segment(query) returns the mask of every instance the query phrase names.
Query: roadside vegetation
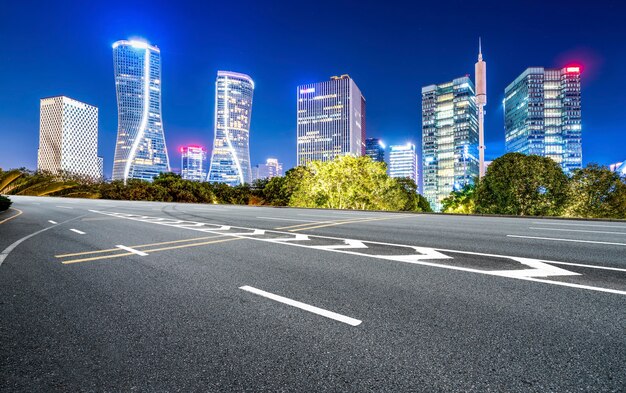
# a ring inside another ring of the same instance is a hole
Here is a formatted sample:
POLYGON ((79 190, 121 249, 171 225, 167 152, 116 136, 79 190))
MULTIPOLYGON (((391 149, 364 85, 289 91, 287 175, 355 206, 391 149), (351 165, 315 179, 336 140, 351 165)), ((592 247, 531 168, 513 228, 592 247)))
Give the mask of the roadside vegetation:
MULTIPOLYGON (((343 209, 430 212, 430 207, 425 198, 418 194, 415 182, 410 179, 390 178, 386 173, 386 165, 364 157, 343 156, 328 162, 315 162, 288 170, 284 176, 233 187, 223 184, 188 181, 173 173, 162 173, 151 182, 138 180, 103 182, 96 182, 67 175, 59 176, 22 169, 0 171, 0 194, 75 197, 126 200, 280 206, 343 209)), ((552 216, 626 219, 626 179, 604 167, 592 164, 574 172, 571 177, 565 175, 558 164, 548 158, 509 153, 493 161, 482 181, 453 192, 442 202, 443 212, 463 214, 496 214, 526 216, 552 216)))
POLYGON ((468 186, 461 190, 453 193, 443 201, 443 212, 449 213, 482 214, 502 214, 524 216, 556 216, 590 218, 605 218, 626 219, 626 178, 621 178, 618 174, 596 164, 590 164, 583 168, 576 170, 570 178, 564 174, 559 165, 549 158, 515 153, 509 153, 497 159, 490 165, 484 178, 474 186, 468 186))
POLYGON ((5 211, 11 207, 12 201, 7 197, 0 195, 0 212, 5 211))

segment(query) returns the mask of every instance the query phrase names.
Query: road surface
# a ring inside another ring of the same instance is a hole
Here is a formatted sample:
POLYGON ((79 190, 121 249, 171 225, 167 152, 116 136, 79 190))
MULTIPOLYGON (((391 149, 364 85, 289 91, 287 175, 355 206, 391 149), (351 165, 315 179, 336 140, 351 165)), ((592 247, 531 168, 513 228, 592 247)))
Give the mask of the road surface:
POLYGON ((23 197, 12 197, 14 208, 0 215, 0 380, 2 391, 201 391, 299 392, 438 391, 445 392, 626 391, 626 223, 614 222, 403 214, 236 206, 23 197))

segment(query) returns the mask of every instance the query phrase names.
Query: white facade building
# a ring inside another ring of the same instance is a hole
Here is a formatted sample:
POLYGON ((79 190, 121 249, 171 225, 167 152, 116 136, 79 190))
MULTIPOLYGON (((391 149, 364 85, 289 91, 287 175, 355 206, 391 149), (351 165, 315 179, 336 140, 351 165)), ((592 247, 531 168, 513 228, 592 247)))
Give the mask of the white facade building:
POLYGON ((347 75, 333 77, 329 81, 298 86, 297 93, 297 165, 305 165, 312 161, 327 161, 332 160, 337 156, 349 154, 357 156, 365 155, 365 134, 366 130, 365 113, 365 100, 355 82, 347 75))
POLYGON ((274 158, 268 158, 265 164, 258 164, 252 168, 252 172, 253 180, 268 179, 278 176, 283 176, 283 164, 279 162, 274 158))
POLYGON ((201 146, 185 146, 180 149, 181 153, 181 175, 182 179, 196 181, 205 181, 207 176, 207 170, 206 166, 207 152, 205 148, 201 146))
POLYGON ((58 96, 40 99, 40 132, 37 169, 55 174, 69 174, 87 177, 93 180, 101 180, 103 176, 102 169, 102 158, 98 157, 98 108, 64 96, 58 96))
POLYGON ((413 180, 418 184, 418 172, 416 148, 414 144, 409 143, 404 145, 391 145, 389 148, 389 164, 388 171, 390 177, 399 178, 409 178, 413 180))

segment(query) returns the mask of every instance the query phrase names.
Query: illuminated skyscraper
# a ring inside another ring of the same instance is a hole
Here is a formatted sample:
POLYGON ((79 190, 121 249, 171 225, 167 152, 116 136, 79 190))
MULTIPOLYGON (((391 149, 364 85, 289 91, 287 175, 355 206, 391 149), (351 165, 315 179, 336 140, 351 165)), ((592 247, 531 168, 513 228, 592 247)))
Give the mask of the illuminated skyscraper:
POLYGON ((376 138, 367 138, 365 142, 365 155, 369 156, 373 161, 380 162, 385 162, 385 145, 380 139, 376 138))
POLYGON ((83 176, 95 180, 101 180, 103 176, 102 171, 102 158, 97 156, 98 142, 98 108, 64 96, 58 96, 40 99, 40 132, 37 169, 55 174, 63 174, 83 176))
POLYGON ((422 187, 424 196, 429 202, 434 211, 439 211, 441 207, 441 201, 449 195, 451 191, 461 189, 464 185, 473 183, 474 177, 479 176, 477 107, 474 86, 469 77, 461 77, 449 82, 437 85, 431 85, 422 88, 422 144, 423 182, 422 187))
POLYGON ((355 82, 347 75, 332 77, 330 81, 309 84, 298 86, 297 93, 297 165, 305 165, 312 161, 329 161, 340 155, 350 154, 360 156, 365 154, 365 134, 366 130, 365 113, 365 100, 355 82))
POLYGON ((399 178, 403 178, 407 177, 415 181, 416 185, 418 184, 418 169, 416 149, 415 145, 411 143, 408 143, 404 145, 391 145, 389 148, 389 164, 388 171, 390 177, 399 178))
POLYGON ((505 89, 504 107, 505 125, 506 151, 550 157, 560 165, 568 175, 575 169, 582 168, 581 108, 580 68, 575 66, 558 69, 545 69, 541 67, 528 68, 505 89))
POLYGON ((186 146, 181 148, 181 176, 183 179, 195 181, 205 181, 207 176, 206 165, 207 152, 205 148, 200 146, 186 146))
POLYGON ((215 117, 214 130, 215 134, 208 181, 213 182, 225 183, 232 186, 252 182, 249 146, 249 135, 254 86, 253 80, 247 75, 239 73, 226 71, 218 71, 215 94, 215 117))
POLYGON ((252 166, 253 180, 266 179, 270 179, 277 176, 283 176, 283 164, 279 162, 274 158, 268 158, 265 164, 258 164, 253 167, 252 166))
POLYGON ((161 65, 160 50, 156 47, 142 41, 130 40, 132 41, 119 41, 113 44, 114 67, 118 112, 118 130, 113 169, 113 180, 141 179, 150 181, 161 172, 166 172, 170 170, 168 155, 163 128, 161 109, 161 65))

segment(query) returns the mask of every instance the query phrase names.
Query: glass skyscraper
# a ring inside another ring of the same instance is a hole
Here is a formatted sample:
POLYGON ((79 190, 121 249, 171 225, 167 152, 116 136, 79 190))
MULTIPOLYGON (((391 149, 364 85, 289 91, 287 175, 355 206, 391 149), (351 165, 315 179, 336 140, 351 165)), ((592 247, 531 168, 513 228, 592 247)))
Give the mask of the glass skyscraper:
POLYGON ((474 85, 469 77, 462 77, 446 83, 422 87, 422 169, 423 179, 422 188, 424 196, 429 202, 434 211, 439 211, 441 207, 441 201, 449 195, 451 191, 461 189, 464 185, 473 183, 474 179, 479 173, 478 146, 478 126, 476 101, 474 85))
POLYGON ((253 167, 252 166, 253 180, 268 179, 278 176, 283 176, 283 164, 279 162, 274 158, 268 158, 265 164, 258 164, 253 167))
POLYGON ((207 176, 206 167, 206 163, 207 153, 205 148, 200 146, 186 146, 181 148, 181 177, 186 180, 199 181, 205 181, 207 176))
POLYGON ((118 130, 113 169, 113 180, 141 179, 150 181, 161 172, 166 172, 170 170, 169 161, 165 140, 161 110, 161 66, 160 49, 143 41, 134 40, 128 41, 122 40, 113 44, 114 71, 117 97, 118 115, 118 130))
POLYGON ((376 138, 367 138, 365 141, 365 155, 369 156, 373 161, 380 162, 384 162, 385 158, 385 145, 380 139, 376 138))
POLYGON ((389 163, 388 172, 390 177, 399 178, 410 178, 418 184, 418 172, 417 161, 416 146, 410 142, 404 145, 391 145, 389 148, 389 163))
POLYGON ((505 90, 504 106, 506 151, 549 157, 561 165, 565 173, 570 174, 573 169, 582 168, 580 67, 567 67, 560 69, 546 69, 542 67, 533 67, 527 69, 510 84, 505 90))
POLYGON ((297 165, 305 165, 312 161, 328 161, 333 159, 337 156, 349 154, 360 156, 365 154, 365 134, 366 130, 365 113, 365 100, 355 82, 347 75, 333 77, 328 81, 298 86, 297 91, 297 165))
POLYGON ((218 71, 216 82, 214 128, 215 133, 209 173, 208 181, 228 184, 232 186, 252 182, 252 178, 249 148, 249 135, 254 86, 253 80, 247 75, 239 73, 226 71, 218 71))

